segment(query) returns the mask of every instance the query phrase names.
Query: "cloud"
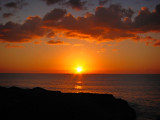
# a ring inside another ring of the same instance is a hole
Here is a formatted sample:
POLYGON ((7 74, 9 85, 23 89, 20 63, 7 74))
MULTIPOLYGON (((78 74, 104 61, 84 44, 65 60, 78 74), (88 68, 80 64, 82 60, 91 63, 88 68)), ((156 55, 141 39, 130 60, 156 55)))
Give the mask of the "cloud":
POLYGON ((47 5, 51 5, 62 2, 64 0, 44 0, 42 1, 46 2, 47 5))
POLYGON ((23 0, 16 0, 13 2, 9 2, 5 4, 5 7, 9 8, 20 9, 21 9, 25 6, 29 4, 23 0))
POLYGON ((160 4, 158 4, 155 9, 157 13, 160 13, 160 4))
POLYGON ((46 34, 47 39, 48 38, 53 38, 55 35, 56 34, 52 31, 46 34))
POLYGON ((54 24, 64 17, 66 13, 66 10, 62 9, 55 9, 45 15, 43 18, 41 18, 38 16, 30 16, 25 20, 23 24, 20 24, 12 22, 11 21, 6 23, 7 24, 0 24, 0 41, 3 42, 18 42, 16 43, 25 42, 30 42, 34 39, 37 39, 43 37, 47 37, 52 38, 56 35, 52 27, 51 28, 47 27, 44 27, 50 24, 50 22, 54 24))
MULTIPOLYGON (((129 8, 130 9, 124 9, 119 5, 112 5, 108 7, 110 8, 101 7, 97 7, 94 14, 88 13, 83 17, 79 17, 75 18, 73 15, 69 14, 65 15, 58 23, 54 24, 52 24, 53 25, 52 27, 58 29, 65 31, 66 31, 66 35, 69 37, 77 37, 82 38, 95 39, 99 41, 107 41, 112 40, 127 39, 133 37, 135 37, 135 34, 128 31, 129 28, 127 27, 131 24, 128 19, 128 21, 122 21, 122 18, 126 18, 131 19, 132 16, 134 12, 129 8)), ((49 21, 51 22, 48 26, 49 27, 51 27, 51 24, 55 22, 49 21)))
POLYGON ((84 5, 87 3, 83 1, 83 2, 80 0, 67 0, 69 1, 65 0, 44 0, 42 1, 46 2, 47 5, 53 5, 59 3, 63 3, 60 5, 66 5, 72 8, 72 9, 79 10, 85 9, 84 5))
POLYGON ((157 46, 155 47, 160 46, 160 40, 152 37, 150 36, 142 37, 138 36, 133 39, 136 41, 141 41, 146 43, 146 45, 157 46))
POLYGON ((69 45, 69 43, 65 43, 65 42, 59 40, 55 41, 54 40, 50 40, 46 43, 52 45, 69 45))
POLYGON ((154 43, 154 46, 157 46, 155 47, 160 46, 160 40, 158 40, 154 43))
POLYGON ((17 3, 15 2, 8 2, 10 3, 6 3, 5 6, 9 8, 17 8, 17 3))
MULTIPOLYGON (((0 26, 0 40, 4 42, 29 42, 36 38, 46 37, 53 38, 58 34, 63 34, 63 37, 83 39, 85 40, 108 41, 119 41, 129 39, 139 41, 143 41, 158 47, 159 43, 157 39, 149 37, 143 38, 139 36, 139 33, 157 32, 158 34, 160 31, 160 23, 159 25, 160 17, 160 5, 156 6, 154 11, 150 12, 148 8, 142 7, 137 16, 134 17, 134 11, 130 8, 124 8, 118 4, 111 4, 109 7, 100 6, 95 9, 94 13, 87 13, 83 16, 76 17, 69 13, 64 9, 60 9, 56 8, 49 12, 42 18, 38 16, 29 16, 23 24, 18 24, 13 22, 9 22, 3 25, 2 23, 0 26)), ((48 44, 65 44, 60 41, 56 41, 50 40, 52 41, 48 41, 48 44)))
POLYGON ((34 41, 34 44, 39 44, 43 41, 37 39, 37 40, 34 41))
POLYGON ((156 11, 150 12, 148 8, 144 7, 143 6, 139 12, 138 16, 136 16, 133 23, 134 27, 137 31, 144 32, 155 31, 160 32, 160 23, 159 25, 160 17, 160 4, 156 6, 155 10, 156 11))
POLYGON ((85 9, 84 5, 87 3, 84 1, 83 2, 80 0, 70 0, 65 4, 72 7, 72 9, 79 10, 85 9))
MULTIPOLYGON (((148 8, 144 7, 140 10, 138 15, 134 18, 133 17, 134 12, 131 8, 125 9, 127 8, 122 8, 122 6, 118 4, 112 4, 108 7, 106 7, 100 6, 95 9, 95 13, 88 13, 84 16, 80 17, 77 17, 77 18, 70 14, 66 14, 60 21, 56 23, 51 21, 50 22, 50 25, 52 25, 52 27, 64 32, 65 30, 65 35, 68 37, 76 38, 80 38, 84 39, 102 41, 109 41, 114 40, 116 41, 121 40, 130 39, 134 40, 138 38, 138 34, 140 33, 155 32, 159 32, 160 30, 160 23, 159 25, 160 17, 158 4, 156 7, 154 12, 149 12, 148 8), (53 24, 51 24, 51 23, 55 23, 53 24)), ((156 41, 152 39, 153 43, 154 42, 156 41)))
POLYGON ((20 24, 12 22, 8 22, 4 25, 1 24, 0 27, 0 40, 3 42, 30 42, 32 39, 37 38, 43 37, 45 34, 46 33, 48 32, 46 28, 42 28, 42 19, 40 17, 36 16, 34 17, 28 17, 26 21, 22 24, 20 24))
POLYGON ((104 4, 108 3, 109 0, 99 0, 99 5, 103 6, 104 4))
POLYGON ((122 6, 118 4, 113 4, 108 7, 109 8, 103 7, 97 7, 95 11, 95 15, 94 13, 93 18, 94 24, 95 22, 97 26, 104 27, 102 26, 115 29, 128 29, 126 28, 130 27, 131 23, 131 19, 134 13, 135 12, 131 9, 130 8, 126 9, 122 8, 122 6), (124 19, 126 19, 127 17, 127 20, 124 21, 124 19))
POLYGON ((13 13, 3 13, 3 18, 8 18, 14 15, 13 13))
POLYGON ((45 22, 51 22, 49 21, 54 22, 58 20, 63 18, 66 13, 66 10, 64 9, 56 9, 58 8, 54 9, 50 12, 45 15, 43 19, 45 22))
POLYGON ((16 45, 12 45, 8 44, 4 47, 7 48, 26 48, 24 46, 16 45))

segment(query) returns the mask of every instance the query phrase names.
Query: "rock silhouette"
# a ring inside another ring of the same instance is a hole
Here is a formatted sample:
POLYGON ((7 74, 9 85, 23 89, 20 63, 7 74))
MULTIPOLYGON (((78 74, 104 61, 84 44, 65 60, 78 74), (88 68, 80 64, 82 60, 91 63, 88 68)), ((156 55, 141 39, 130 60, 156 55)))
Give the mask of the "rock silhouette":
POLYGON ((109 94, 104 94, 82 93, 62 93, 59 91, 49 91, 39 87, 31 89, 24 89, 16 87, 4 88, 6 87, 0 87, 0 112, 1 116, 0 117, 4 117, 7 119, 45 119, 43 120, 50 119, 57 120, 64 119, 85 120, 135 120, 136 118, 136 114, 134 110, 129 106, 127 102, 121 99, 116 99, 113 95, 109 94))

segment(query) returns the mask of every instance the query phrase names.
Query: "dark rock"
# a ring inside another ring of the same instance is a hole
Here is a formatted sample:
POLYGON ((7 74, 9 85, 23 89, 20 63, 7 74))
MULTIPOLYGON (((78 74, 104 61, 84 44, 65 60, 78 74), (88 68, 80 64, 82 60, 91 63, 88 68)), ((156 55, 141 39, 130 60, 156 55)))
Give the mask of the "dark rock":
POLYGON ((80 93, 62 93, 59 91, 48 91, 39 87, 31 89, 23 89, 15 87, 8 88, 2 87, 0 87, 0 111, 1 117, 5 117, 7 119, 45 119, 43 120, 49 119, 53 119, 57 120, 62 119, 86 120, 135 120, 136 118, 136 114, 134 110, 129 106, 127 102, 121 99, 116 99, 113 95, 105 94, 80 93))

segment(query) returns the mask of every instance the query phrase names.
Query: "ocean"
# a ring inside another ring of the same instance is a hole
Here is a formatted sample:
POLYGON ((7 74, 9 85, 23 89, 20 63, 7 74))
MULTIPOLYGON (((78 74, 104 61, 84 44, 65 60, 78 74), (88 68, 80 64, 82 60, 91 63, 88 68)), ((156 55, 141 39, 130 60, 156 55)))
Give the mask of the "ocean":
POLYGON ((81 92, 93 93, 112 94, 117 98, 121 98, 129 102, 130 106, 134 108, 136 110, 137 114, 137 120, 159 120, 160 118, 160 74, 27 74, 7 73, 0 73, 0 86, 11 87, 11 86, 15 86, 23 88, 26 88, 41 87, 48 90, 59 91, 67 93, 70 92, 78 93, 81 92))

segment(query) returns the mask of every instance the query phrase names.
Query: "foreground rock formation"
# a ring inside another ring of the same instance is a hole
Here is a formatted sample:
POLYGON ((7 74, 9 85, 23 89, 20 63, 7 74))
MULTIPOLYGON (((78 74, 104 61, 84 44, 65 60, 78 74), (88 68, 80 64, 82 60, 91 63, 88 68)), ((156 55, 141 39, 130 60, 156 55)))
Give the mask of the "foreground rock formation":
POLYGON ((40 88, 27 89, 23 89, 15 87, 8 88, 2 87, 0 87, 0 111, 1 117, 8 119, 42 119, 47 120, 45 119, 57 120, 64 119, 85 120, 135 120, 136 118, 136 114, 134 110, 129 106, 127 102, 121 99, 117 99, 112 96, 114 95, 106 94, 102 94, 80 93, 62 93, 59 91, 48 91, 44 89, 40 88))

